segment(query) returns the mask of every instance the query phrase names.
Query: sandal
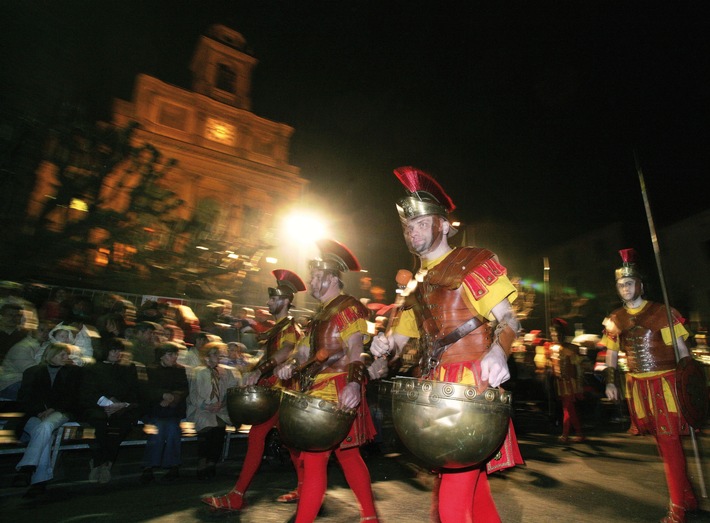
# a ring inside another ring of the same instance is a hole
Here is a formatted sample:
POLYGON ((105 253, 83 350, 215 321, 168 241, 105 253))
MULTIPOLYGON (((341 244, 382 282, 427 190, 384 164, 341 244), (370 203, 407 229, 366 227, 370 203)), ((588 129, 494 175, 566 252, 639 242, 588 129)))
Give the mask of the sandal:
POLYGON ((200 500, 214 510, 233 511, 239 511, 246 506, 243 496, 243 493, 232 489, 228 494, 221 496, 210 496, 202 498, 200 500))
POLYGON ((276 501, 280 503, 293 503, 298 501, 300 497, 298 490, 299 489, 295 489, 291 491, 278 497, 276 501))
POLYGON ((666 516, 660 520, 660 523, 685 523, 686 519, 685 514, 685 508, 678 505, 676 505, 671 502, 669 505, 669 509, 666 516))

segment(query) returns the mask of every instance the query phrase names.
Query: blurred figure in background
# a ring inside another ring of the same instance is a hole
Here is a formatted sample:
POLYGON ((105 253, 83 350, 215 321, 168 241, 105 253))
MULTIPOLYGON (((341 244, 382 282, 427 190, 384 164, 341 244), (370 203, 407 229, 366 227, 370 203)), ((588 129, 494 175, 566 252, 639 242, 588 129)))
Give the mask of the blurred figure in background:
POLYGON ((162 478, 165 482, 179 478, 179 467, 181 463, 181 421, 186 415, 186 402, 189 389, 185 368, 176 362, 181 345, 171 342, 163 342, 154 349, 154 363, 147 366, 147 411, 146 424, 151 426, 152 431, 148 433, 144 459, 144 467, 140 482, 145 484, 154 480, 154 469, 160 467, 169 470, 162 478))
POLYGON ((14 345, 25 338, 28 333, 27 329, 22 327, 23 315, 23 306, 21 302, 13 298, 0 299, 0 364, 2 364, 6 355, 14 345))
POLYGON ((144 365, 148 365, 154 362, 155 352, 156 347, 163 341, 162 337, 164 333, 163 327, 159 324, 151 321, 143 321, 136 324, 131 330, 132 334, 128 339, 131 344, 131 352, 133 361, 144 365))
POLYGON ((41 321, 35 330, 30 330, 27 336, 11 347, 0 367, 0 398, 15 400, 19 391, 24 371, 40 362, 42 354, 47 346, 50 330, 53 326, 53 322, 41 321))
POLYGON ((238 384, 234 374, 219 364, 220 352, 227 349, 223 342, 209 342, 199 347, 199 354, 202 364, 194 369, 194 375, 191 381, 187 407, 187 419, 195 423, 195 430, 198 436, 198 454, 199 458, 197 472, 199 478, 207 478, 216 476, 216 465, 222 455, 226 425, 231 424, 227 409, 225 398, 228 389, 238 384))
POLYGON ((561 403, 563 415, 562 426, 562 434, 558 440, 566 444, 569 440, 570 426, 574 429, 576 436, 571 439, 575 442, 581 442, 585 440, 575 405, 576 400, 583 398, 583 376, 580 357, 575 346, 566 343, 566 336, 567 322, 561 318, 554 318, 550 329, 552 340, 550 347, 550 363, 554 380, 556 393, 561 403))
POLYGON ((62 304, 70 295, 66 288, 56 287, 51 290, 48 299, 44 301, 38 310, 38 315, 40 320, 47 320, 52 321, 56 324, 66 319, 63 314, 64 310, 62 304))

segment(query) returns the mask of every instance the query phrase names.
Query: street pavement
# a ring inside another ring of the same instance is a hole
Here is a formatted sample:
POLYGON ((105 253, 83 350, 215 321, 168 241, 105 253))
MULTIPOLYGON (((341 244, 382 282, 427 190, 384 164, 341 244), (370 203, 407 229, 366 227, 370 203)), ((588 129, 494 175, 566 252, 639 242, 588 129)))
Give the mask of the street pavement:
MULTIPOLYGON (((662 466, 652 438, 626 435, 626 425, 598 419, 584 425, 589 437, 584 443, 558 443, 559 428, 534 405, 516 407, 515 424, 526 465, 491 475, 491 488, 503 522, 546 523, 551 521, 589 523, 612 522, 656 522, 665 514, 668 498, 662 466)), ((228 491, 239 471, 245 450, 245 440, 232 441, 228 459, 218 467, 217 477, 202 481, 195 477, 196 443, 183 444, 183 465, 180 479, 171 483, 156 482, 146 486, 139 484, 141 447, 122 447, 110 484, 100 485, 88 482, 88 450, 71 450, 61 453, 55 479, 42 497, 30 501, 21 497, 24 490, 10 487, 18 456, 0 455, 0 512, 3 521, 47 523, 62 522, 205 522, 286 523, 295 511, 295 505, 275 503, 274 498, 294 488, 296 481, 292 466, 285 456, 268 455, 247 494, 248 507, 239 513, 212 513, 199 503, 200 496, 228 491)), ((366 453, 381 522, 429 522, 430 492, 434 476, 404 449, 386 428, 384 443, 366 453)), ((336 523, 359 522, 358 505, 335 461, 331 461, 329 469, 329 489, 318 521, 336 523)), ((685 440, 691 480, 700 498, 700 478, 692 452, 690 439, 685 440)), ((701 510, 688 516, 688 523, 710 522, 710 501, 701 497, 701 510)), ((710 437, 702 433, 696 438, 701 454, 709 452, 710 437)), ((704 478, 710 478, 709 459, 703 455, 700 461, 704 478)))

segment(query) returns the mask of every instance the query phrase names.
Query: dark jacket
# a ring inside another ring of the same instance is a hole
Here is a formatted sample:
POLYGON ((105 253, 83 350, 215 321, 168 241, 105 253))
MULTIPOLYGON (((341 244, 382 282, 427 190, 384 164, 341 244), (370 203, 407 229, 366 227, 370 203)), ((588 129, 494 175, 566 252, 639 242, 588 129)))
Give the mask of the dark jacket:
POLYGON ((83 414, 86 419, 101 419, 106 417, 103 408, 97 404, 99 399, 103 396, 115 402, 130 402, 130 407, 121 412, 121 416, 128 414, 132 417, 138 418, 142 413, 144 407, 141 403, 144 387, 139 381, 137 368, 135 364, 111 363, 100 361, 84 367, 81 388, 81 404, 84 410, 83 414))
POLYGON ((42 363, 29 368, 24 371, 18 397, 18 401, 25 412, 25 418, 28 419, 50 408, 60 411, 68 415, 70 419, 76 419, 81 410, 79 394, 81 368, 73 365, 65 365, 60 368, 52 384, 47 363, 42 363))
POLYGON ((149 416, 161 418, 185 418, 186 414, 186 400, 188 393, 188 382, 185 368, 181 365, 177 364, 171 367, 164 367, 159 363, 148 365, 146 369, 148 380, 147 388, 148 392, 148 404, 147 413, 149 416), (171 393, 176 397, 172 404, 166 407, 159 406, 165 392, 171 393))

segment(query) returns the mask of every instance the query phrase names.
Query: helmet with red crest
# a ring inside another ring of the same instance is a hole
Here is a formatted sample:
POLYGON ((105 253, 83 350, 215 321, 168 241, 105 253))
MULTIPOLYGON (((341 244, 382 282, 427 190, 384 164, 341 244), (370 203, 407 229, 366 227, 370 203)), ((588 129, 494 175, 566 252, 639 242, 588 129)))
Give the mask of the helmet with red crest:
MULTIPOLYGON (((396 205, 400 219, 404 222, 412 218, 429 215, 438 215, 448 219, 449 215, 456 207, 452 200, 437 181, 430 175, 415 167, 408 166, 395 169, 394 174, 403 185, 409 194, 399 200, 396 205)), ((450 226, 448 236, 452 236, 458 231, 450 226)))
POLYGON ((268 290, 269 297, 282 296, 292 300, 297 292, 303 291, 307 290, 305 284, 299 276, 293 272, 285 269, 277 269, 272 271, 272 275, 276 278, 276 287, 269 287, 268 290))
POLYGON ((320 257, 310 261, 309 266, 310 270, 317 269, 327 270, 337 272, 360 271, 361 267, 355 255, 343 244, 334 240, 324 239, 315 241, 321 253, 320 257))

